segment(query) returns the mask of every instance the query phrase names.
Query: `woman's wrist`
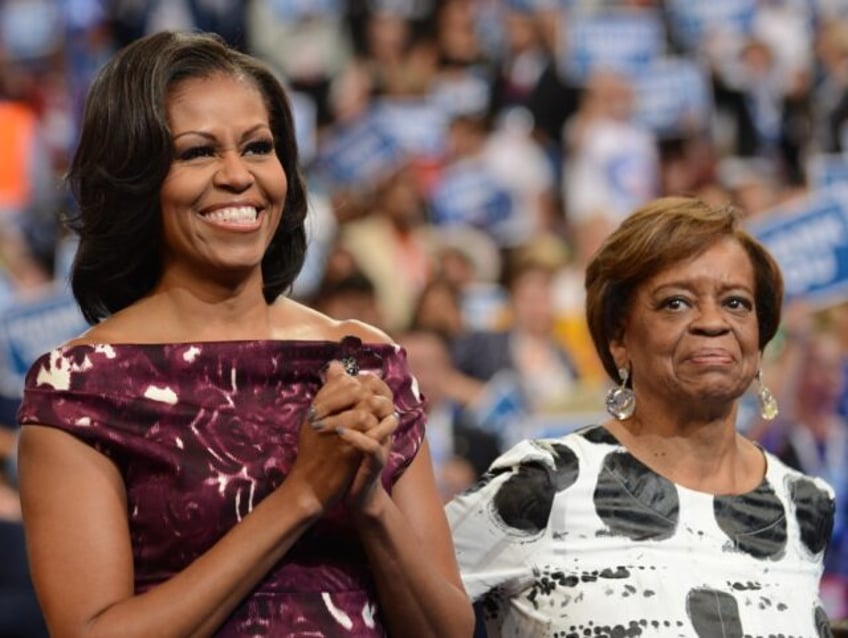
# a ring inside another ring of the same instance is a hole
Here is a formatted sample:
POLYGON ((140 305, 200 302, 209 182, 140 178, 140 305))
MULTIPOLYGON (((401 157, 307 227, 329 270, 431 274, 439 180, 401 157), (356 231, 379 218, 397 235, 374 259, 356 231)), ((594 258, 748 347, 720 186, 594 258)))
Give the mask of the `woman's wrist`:
POLYGON ((380 521, 387 507, 391 501, 391 498, 383 487, 381 483, 377 483, 371 491, 367 498, 356 506, 349 508, 351 512, 354 523, 358 528, 369 526, 380 521))

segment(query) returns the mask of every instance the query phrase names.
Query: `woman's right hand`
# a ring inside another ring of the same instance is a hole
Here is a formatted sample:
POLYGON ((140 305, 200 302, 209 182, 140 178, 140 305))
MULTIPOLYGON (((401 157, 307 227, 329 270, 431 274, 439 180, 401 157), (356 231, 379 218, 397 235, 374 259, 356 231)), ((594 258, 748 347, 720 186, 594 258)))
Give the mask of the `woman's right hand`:
POLYGON ((337 432, 341 429, 367 432, 378 426, 394 409, 391 393, 383 382, 377 383, 366 375, 354 376, 347 374, 340 362, 334 361, 327 366, 325 383, 314 397, 308 419, 300 427, 298 455, 286 481, 297 481, 319 503, 322 510, 328 509, 345 496, 362 461, 362 453, 337 432))

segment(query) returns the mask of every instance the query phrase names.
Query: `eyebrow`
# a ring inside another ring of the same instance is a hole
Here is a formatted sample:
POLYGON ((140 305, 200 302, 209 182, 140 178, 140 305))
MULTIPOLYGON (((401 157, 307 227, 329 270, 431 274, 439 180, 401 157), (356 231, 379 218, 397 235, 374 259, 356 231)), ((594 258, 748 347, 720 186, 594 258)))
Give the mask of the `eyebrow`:
MULTIPOLYGON (((173 140, 175 141, 185 136, 192 135, 196 135, 211 140, 216 140, 217 136, 213 133, 207 131, 193 130, 186 131, 183 131, 174 135, 173 140)), ((268 123, 258 123, 245 131, 241 136, 240 141, 245 139, 251 136, 259 130, 265 128, 271 131, 270 124, 268 123)))
MULTIPOLYGON (((664 283, 652 289, 650 294, 657 294, 666 289, 679 289, 692 290, 695 286, 692 282, 683 280, 684 281, 673 281, 664 283)), ((753 294, 755 289, 739 282, 727 282, 729 283, 722 284, 719 289, 722 292, 737 290, 744 291, 753 294)))

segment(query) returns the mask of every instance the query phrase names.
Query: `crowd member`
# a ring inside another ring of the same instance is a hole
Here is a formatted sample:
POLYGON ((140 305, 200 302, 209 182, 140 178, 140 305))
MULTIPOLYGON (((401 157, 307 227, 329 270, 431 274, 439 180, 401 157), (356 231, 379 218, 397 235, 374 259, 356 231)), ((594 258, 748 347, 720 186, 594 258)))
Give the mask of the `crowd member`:
POLYGON ((843 368, 844 354, 838 336, 827 331, 813 329, 805 337, 792 336, 781 354, 795 360, 789 362, 781 392, 775 394, 784 408, 775 420, 761 424, 750 433, 763 445, 789 466, 807 474, 824 478, 835 489, 837 506, 831 542, 825 560, 825 574, 830 612, 839 617, 848 616, 848 565, 845 546, 845 506, 848 502, 848 469, 844 460, 848 457, 848 421, 839 412, 839 404, 847 384, 843 368))
POLYGON ((538 241, 531 247, 514 253, 507 266, 506 281, 508 318, 503 329, 470 331, 454 340, 453 355, 459 369, 472 377, 486 381, 500 371, 507 370, 514 372, 526 404, 533 412, 550 411, 566 403, 578 380, 578 374, 570 355, 565 349, 556 332, 553 298, 553 278, 563 257, 559 253, 559 242, 552 248, 549 242, 538 241))
MULTIPOLYGON (((738 400, 757 379, 763 351, 778 329, 783 289, 779 267, 767 251, 741 227, 739 214, 730 207, 711 207, 696 199, 677 197, 652 201, 624 220, 599 249, 586 270, 587 316, 596 348, 607 372, 616 383, 605 402, 612 419, 556 439, 522 441, 492 464, 485 480, 447 505, 463 581, 470 595, 481 604, 489 636, 640 635, 716 636, 721 635, 829 636, 828 621, 818 591, 834 510, 833 491, 825 481, 798 473, 736 431, 738 400)), ((763 414, 773 417, 777 407, 766 387, 758 388, 763 414)))
POLYGON ((364 217, 349 222, 341 228, 339 234, 341 246, 349 252, 362 270, 374 283, 387 327, 391 330, 399 330, 409 321, 415 299, 433 269, 430 244, 431 228, 426 224, 425 207, 412 167, 404 164, 382 179, 376 189, 373 206, 364 217))
POLYGON ((413 329, 402 334, 397 341, 406 350, 408 359, 426 403, 427 421, 427 435, 440 492, 446 502, 456 494, 471 487, 483 474, 490 464, 500 453, 499 443, 496 437, 480 427, 470 406, 476 394, 480 392, 480 383, 463 375, 454 366, 450 358, 450 352, 442 336, 434 332, 413 329))
POLYGON ((80 142, 68 176, 80 210, 74 224, 81 238, 72 273, 72 289, 91 327, 84 335, 40 357, 30 370, 20 414, 19 472, 24 518, 34 582, 51 634, 82 636, 247 636, 256 634, 296 636, 468 636, 473 616, 459 579, 423 433, 424 411, 400 349, 374 328, 354 321, 336 321, 280 294, 290 286, 304 258, 306 193, 300 174, 291 113, 283 89, 267 67, 209 35, 162 32, 129 44, 104 67, 90 89, 80 142))

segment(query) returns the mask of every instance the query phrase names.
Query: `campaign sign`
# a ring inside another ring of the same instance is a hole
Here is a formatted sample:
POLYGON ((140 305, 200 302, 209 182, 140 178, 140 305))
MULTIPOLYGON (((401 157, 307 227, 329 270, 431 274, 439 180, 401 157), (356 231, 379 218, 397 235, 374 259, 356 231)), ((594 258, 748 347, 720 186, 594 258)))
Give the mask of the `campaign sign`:
POLYGON ((668 57, 656 61, 635 75, 632 80, 635 97, 634 119, 651 130, 660 138, 668 138, 691 132, 708 130, 713 106, 711 88, 704 69, 692 60, 675 57, 668 57))
POLYGON ((807 162, 807 171, 808 182, 811 189, 825 188, 836 185, 848 185, 848 158, 845 154, 834 153, 830 154, 822 154, 812 155, 807 162))
POLYGON ((331 184, 355 187, 372 183, 399 165, 404 154, 397 141, 371 113, 353 124, 346 125, 331 132, 319 150, 318 163, 319 169, 331 184))
POLYGON ((31 299, 13 301, 0 308, 0 394, 9 398, 16 398, 21 395, 25 374, 34 361, 42 354, 85 331, 88 327, 73 297, 67 289, 57 285, 45 289, 43 293, 31 299))
POLYGON ((750 221, 749 229, 770 251, 780 266, 784 279, 786 301, 802 300, 814 308, 831 305, 848 298, 848 188, 833 186, 793 200, 750 221))
POLYGON ((756 12, 757 0, 667 0, 666 9, 671 29, 680 43, 690 52, 699 49, 704 39, 717 30, 728 32, 746 34, 750 32, 756 12))
POLYGON ((600 68, 609 68, 628 75, 639 72, 665 53, 665 37, 663 24, 658 13, 651 10, 611 10, 597 13, 587 13, 577 12, 564 14, 559 62, 561 73, 577 82, 584 81, 593 70, 600 68))
POLYGON ((508 191, 498 184, 491 172, 481 163, 469 160, 448 167, 431 195, 431 213, 433 222, 438 226, 469 225, 488 232, 501 242, 507 240, 500 231, 506 229, 514 211, 512 196, 508 191))
POLYGON ((317 135, 317 110, 314 100, 307 94, 289 90, 289 97, 300 161, 304 164, 311 162, 316 155, 317 135))
POLYGON ((280 20, 293 22, 310 17, 317 16, 334 16, 340 14, 344 10, 342 0, 269 0, 268 5, 273 12, 280 20))
POLYGON ((374 118, 381 123, 382 128, 406 152, 413 155, 434 156, 442 154, 449 121, 447 115, 434 103, 425 99, 381 98, 374 106, 374 118))

